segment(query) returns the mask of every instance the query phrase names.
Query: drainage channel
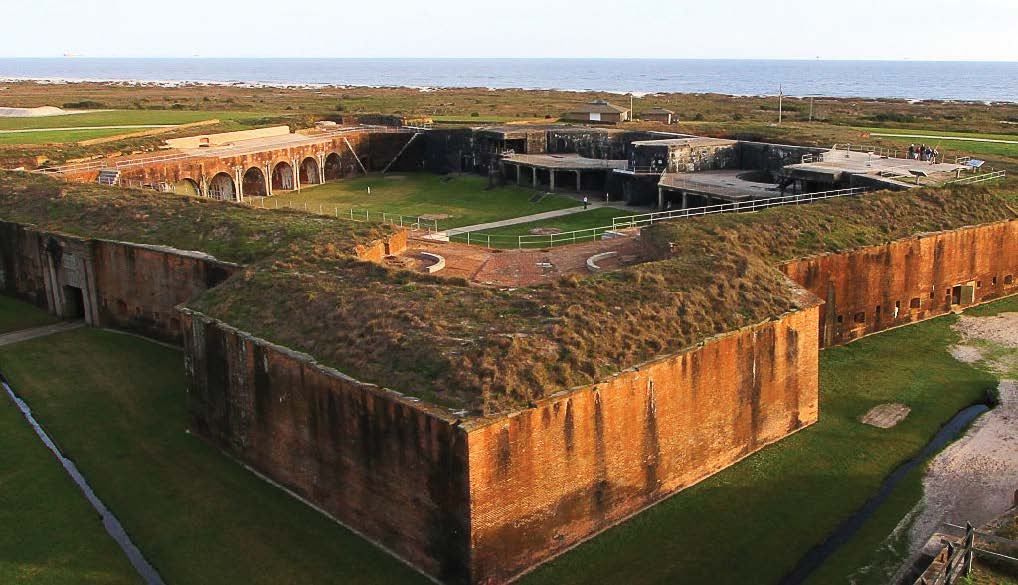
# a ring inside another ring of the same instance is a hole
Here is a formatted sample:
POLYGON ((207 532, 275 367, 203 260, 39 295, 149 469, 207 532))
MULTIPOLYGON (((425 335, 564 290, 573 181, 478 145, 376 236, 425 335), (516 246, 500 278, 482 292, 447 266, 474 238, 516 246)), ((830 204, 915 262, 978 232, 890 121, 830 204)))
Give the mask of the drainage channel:
POLYGON ((846 544, 850 539, 881 506, 910 471, 927 460, 956 438, 976 418, 990 409, 985 405, 980 404, 965 408, 957 413, 947 424, 942 427, 916 457, 900 465, 883 481, 877 493, 850 517, 840 524, 832 534, 821 544, 808 551, 793 570, 780 581, 780 585, 800 585, 833 554, 846 544))
POLYGON ((114 539, 124 552, 135 569, 148 585, 166 585, 155 568, 151 566, 131 540, 118 520, 96 495, 71 460, 63 456, 56 445, 34 417, 30 408, 14 391, 5 377, 0 373, 0 383, 17 406, 46 447, 53 453, 99 515, 108 534, 114 539))

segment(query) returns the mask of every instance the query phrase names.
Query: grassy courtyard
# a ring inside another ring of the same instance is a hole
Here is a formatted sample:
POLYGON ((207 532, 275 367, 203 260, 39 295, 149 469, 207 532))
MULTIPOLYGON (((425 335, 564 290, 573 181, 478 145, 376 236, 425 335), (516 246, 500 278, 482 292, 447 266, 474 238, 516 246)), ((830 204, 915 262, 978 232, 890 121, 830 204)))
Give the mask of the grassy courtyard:
POLYGON ((262 125, 265 120, 278 114, 255 111, 199 111, 177 110, 110 110, 55 116, 20 118, 0 118, 0 131, 9 130, 40 129, 35 132, 0 132, 0 145, 22 145, 59 144, 130 133, 145 130, 145 128, 124 128, 124 126, 175 125, 217 119, 221 121, 215 131, 237 130, 262 125))
POLYGON ((58 320, 46 312, 28 303, 9 297, 0 295, 0 334, 54 323, 58 320))
MULTIPOLYGON (((513 248, 521 246, 520 236, 536 236, 522 240, 522 248, 547 246, 548 239, 542 235, 612 227, 612 218, 633 215, 639 211, 606 207, 591 209, 573 214, 542 220, 471 233, 470 242, 485 244, 490 241, 492 247, 513 248)), ((577 241, 588 241, 600 237, 605 230, 598 230, 577 234, 577 241)), ((452 236, 452 241, 463 242, 467 241, 466 234, 452 236)))
MULTIPOLYGON (((41 442, 5 391, 0 391, 0 478, 0 545, 0 582, 9 584, 24 583, 35 585, 124 585, 142 582, 116 543, 107 535, 99 518, 57 460, 41 442)), ((11 326, 1 314, 0 323, 11 326)))
MULTIPOLYGON (((71 456, 144 553, 169 583, 239 582, 256 583, 424 583, 419 576, 359 538, 268 485, 185 431, 182 355, 178 351, 121 334, 95 330, 77 330, 0 349, 0 366, 67 454, 71 456)), ((993 376, 951 358, 946 349, 958 339, 951 327, 953 315, 873 336, 821 354, 821 422, 669 499, 521 579, 520 583, 775 583, 807 551, 868 498, 891 469, 918 451, 957 410, 980 400, 995 383, 993 376), (906 420, 889 430, 859 424, 858 417, 876 404, 899 400, 913 409, 906 420)), ((870 555, 919 496, 920 483, 907 481, 860 533, 813 578, 812 583, 843 583, 870 555)), ((103 547, 99 533, 74 532, 42 523, 32 528, 40 534, 22 554, 51 564, 60 561, 47 547, 45 533, 55 530, 71 547, 103 547)), ((25 571, 27 563, 12 555, 28 516, 18 516, 20 507, 3 506, 12 516, 0 534, 0 571, 14 557, 13 570, 25 571)), ((53 488, 46 493, 51 506, 73 509, 81 494, 53 488)), ((31 456, 28 440, 14 468, 47 459, 40 453, 31 456)), ((974 309, 984 315, 1014 307, 1014 299, 974 309)), ((35 583, 66 582, 48 575, 23 580, 35 583)), ((116 574, 95 582, 125 583, 116 574)), ((0 428, 18 430, 5 418, 0 418, 0 428)))
MULTIPOLYGON (((90 329, 83 329, 0 348, 0 366, 68 457, 72 458, 167 584, 229 583, 268 584, 328 583, 422 583, 424 579, 371 545, 263 481, 185 431, 183 356, 179 351, 122 334, 90 329)), ((0 513, 5 515, 0 532, 0 583, 127 583, 132 569, 118 570, 118 550, 68 478, 69 489, 47 488, 43 499, 35 480, 35 468, 58 465, 27 437, 22 437, 27 449, 0 454, 0 486, 7 486, 8 477, 24 482, 15 492, 0 488, 0 513), (5 572, 20 578, 4 579, 5 572)), ((4 403, 0 429, 31 433, 27 425, 8 420, 14 405, 4 403)), ((60 484, 58 471, 46 483, 60 484)))
POLYGON ((304 188, 299 192, 288 192, 262 202, 255 199, 257 205, 290 205, 301 209, 306 202, 308 210, 318 211, 320 206, 325 213, 345 212, 351 209, 381 213, 432 217, 437 219, 439 228, 444 229, 519 217, 543 212, 579 206, 580 202, 564 196, 550 195, 544 197, 538 202, 530 202, 536 193, 532 190, 513 186, 498 187, 488 191, 486 178, 470 175, 442 175, 423 173, 375 174, 304 188))

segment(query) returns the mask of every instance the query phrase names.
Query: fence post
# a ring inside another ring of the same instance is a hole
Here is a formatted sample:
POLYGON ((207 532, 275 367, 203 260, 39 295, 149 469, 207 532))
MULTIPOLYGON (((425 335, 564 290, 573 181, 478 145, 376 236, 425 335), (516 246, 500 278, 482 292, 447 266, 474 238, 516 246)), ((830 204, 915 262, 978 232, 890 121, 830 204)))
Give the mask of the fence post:
POLYGON ((963 575, 967 577, 971 576, 975 532, 974 528, 970 522, 966 522, 966 535, 965 544, 966 550, 963 562, 963 575))

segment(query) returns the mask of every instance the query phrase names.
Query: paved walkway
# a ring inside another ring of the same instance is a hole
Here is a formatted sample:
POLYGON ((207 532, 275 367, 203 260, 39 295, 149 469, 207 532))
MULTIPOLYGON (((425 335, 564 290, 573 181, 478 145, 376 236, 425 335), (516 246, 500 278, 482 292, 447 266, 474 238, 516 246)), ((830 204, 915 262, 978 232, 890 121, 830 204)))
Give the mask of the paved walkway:
POLYGON ((607 208, 628 209, 624 203, 614 202, 607 203, 601 202, 591 202, 587 210, 581 206, 552 211, 492 222, 448 229, 438 233, 445 236, 452 236, 470 232, 475 232, 528 223, 565 216, 600 208, 607 208))
POLYGON ((8 345, 24 341, 80 328, 85 326, 85 322, 81 319, 76 321, 66 321, 40 327, 16 331, 4 334, 0 334, 0 346, 8 345))

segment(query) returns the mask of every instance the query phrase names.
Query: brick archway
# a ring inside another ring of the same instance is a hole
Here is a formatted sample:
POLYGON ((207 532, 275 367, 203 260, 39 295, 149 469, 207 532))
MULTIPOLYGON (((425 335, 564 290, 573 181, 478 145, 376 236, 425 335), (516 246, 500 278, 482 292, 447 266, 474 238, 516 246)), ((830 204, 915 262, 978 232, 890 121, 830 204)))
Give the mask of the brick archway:
POLYGON ((272 172, 272 190, 293 190, 295 187, 294 174, 292 166, 283 160, 275 165, 272 172))
POLYGON ((173 184, 173 192, 178 194, 196 196, 200 196, 201 194, 199 183, 193 179, 185 177, 173 184))
POLYGON ((317 160, 313 157, 305 157, 300 163, 299 171, 300 185, 311 185, 320 183, 319 165, 317 160))
POLYGON ((233 201, 237 199, 237 193, 233 178, 228 174, 224 172, 220 172, 214 176, 208 184, 208 196, 214 199, 226 201, 233 201))
POLYGON ((332 152, 326 156, 324 163, 324 175, 326 181, 342 179, 343 175, 342 158, 337 152, 332 152))
POLYGON ((264 172, 258 166, 253 166, 245 171, 242 180, 243 191, 246 196, 266 196, 266 184, 264 172))

